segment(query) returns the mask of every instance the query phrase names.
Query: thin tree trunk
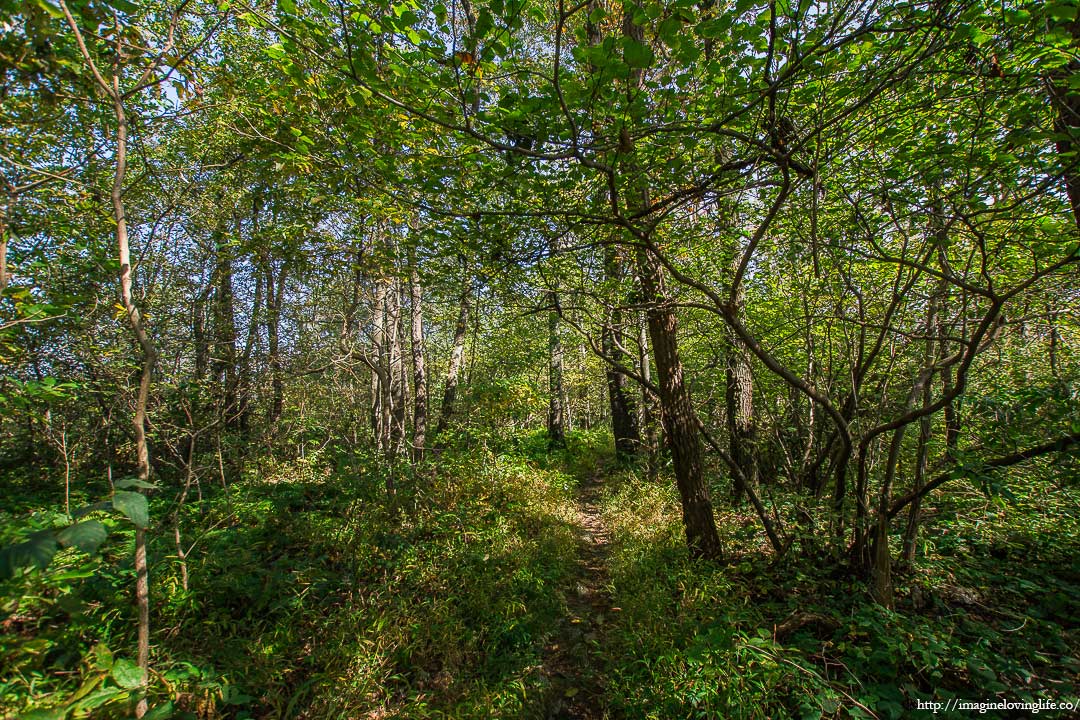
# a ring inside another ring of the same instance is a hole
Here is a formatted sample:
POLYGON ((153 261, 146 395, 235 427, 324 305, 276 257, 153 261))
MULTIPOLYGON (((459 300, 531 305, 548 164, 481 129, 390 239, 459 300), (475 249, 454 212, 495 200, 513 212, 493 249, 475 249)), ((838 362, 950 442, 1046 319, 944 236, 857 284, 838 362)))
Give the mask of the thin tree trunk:
POLYGON ((639 350, 638 363, 641 376, 644 381, 641 389, 640 410, 640 429, 646 455, 646 476, 654 481, 659 472, 660 450, 657 428, 657 419, 660 414, 658 407, 658 399, 650 388, 652 376, 649 354, 648 327, 647 313, 638 313, 637 323, 638 327, 638 346, 639 350))
POLYGON ((195 377, 198 382, 204 380, 209 369, 210 345, 206 332, 206 304, 209 294, 212 290, 212 283, 208 282, 206 287, 195 299, 192 305, 192 331, 194 350, 195 377))
POLYGON ((613 437, 616 453, 625 457, 635 454, 640 448, 641 440, 629 384, 629 378, 613 365, 622 365, 626 359, 622 346, 622 339, 624 328, 623 314, 619 305, 622 301, 620 287, 624 273, 623 264, 614 245, 605 247, 604 266, 606 281, 616 289, 617 297, 614 304, 606 311, 601 333, 602 352, 613 364, 606 364, 606 376, 613 437))
POLYGON ((463 363, 470 305, 471 281, 468 273, 465 274, 459 305, 459 313, 455 328, 450 360, 448 368, 439 418, 435 432, 435 436, 439 445, 445 445, 445 439, 443 435, 447 428, 454 411, 459 378, 463 363))
POLYGON ((218 382, 221 401, 219 411, 224 419, 226 428, 235 428, 238 419, 236 370, 237 364, 236 329, 233 286, 232 251, 225 241, 223 234, 219 233, 215 239, 216 279, 212 318, 214 323, 213 331, 214 347, 212 355, 212 368, 214 379, 218 382))
MULTIPOLYGON (((126 171, 127 137, 128 125, 119 86, 119 76, 113 76, 114 107, 117 123, 116 169, 111 195, 116 226, 116 235, 120 268, 120 297, 132 331, 142 351, 142 368, 133 421, 133 427, 137 459, 136 474, 141 481, 148 482, 150 475, 149 449, 145 429, 149 391, 156 358, 156 350, 147 332, 140 312, 134 302, 132 294, 132 270, 125 210, 122 197, 123 184, 126 171)), ((143 673, 143 695, 137 703, 136 717, 142 718, 148 709, 145 691, 149 670, 149 588, 147 554, 146 529, 137 526, 135 541, 136 596, 138 616, 137 662, 143 673)))
POLYGON ((387 289, 385 281, 381 279, 376 282, 373 306, 372 329, 372 352, 373 364, 371 381, 372 423, 373 434, 376 446, 381 454, 385 455, 389 441, 389 417, 387 380, 388 352, 386 346, 386 297, 387 289))
POLYGON ((405 368, 401 300, 402 296, 400 281, 395 278, 390 280, 386 298, 387 312, 387 367, 389 410, 389 427, 387 452, 390 457, 399 457, 405 451, 406 431, 406 392, 407 384, 405 368))
MULTIPOLYGON (((133 420, 133 431, 136 454, 136 477, 145 482, 149 482, 150 470, 149 451, 146 434, 146 415, 150 386, 156 359, 156 351, 132 294, 132 268, 123 190, 127 160, 128 122, 121 92, 119 69, 112 75, 111 82, 103 77, 90 55, 78 26, 63 0, 59 0, 59 5, 74 35, 81 54, 99 86, 112 101, 115 120, 117 122, 114 177, 111 190, 111 198, 120 269, 119 276, 120 301, 133 335, 141 351, 142 367, 133 420)), ((136 705, 136 718, 141 718, 146 714, 148 707, 145 695, 149 671, 149 589, 146 535, 146 528, 136 527, 134 566, 136 573, 136 600, 138 620, 137 637, 137 662, 142 672, 141 693, 136 705)), ((123 57, 118 47, 117 57, 123 57)))
POLYGON ((423 320, 423 291, 414 259, 410 269, 411 333, 411 344, 413 379, 414 410, 413 415, 413 458, 415 462, 422 461, 426 439, 428 403, 428 392, 425 362, 425 346, 423 320))
POLYGON ((284 391, 283 369, 280 350, 280 328, 282 301, 289 266, 283 263, 279 272, 275 275, 272 258, 267 257, 265 265, 265 289, 266 299, 267 359, 271 373, 271 402, 267 419, 269 433, 271 437, 277 436, 278 424, 283 413, 284 391))
MULTIPOLYGON (((936 290, 929 302, 926 324, 926 336, 923 363, 924 372, 931 373, 935 360, 936 352, 944 355, 947 350, 943 321, 948 285, 944 278, 938 282, 936 290)), ((920 492, 926 480, 929 456, 929 445, 932 434, 931 415, 925 415, 920 420, 914 470, 913 489, 916 493, 920 492)), ((900 559, 909 566, 915 559, 921 515, 921 496, 917 496, 909 508, 900 559)), ((934 219, 936 240, 943 252, 947 237, 941 212, 942 205, 938 202, 935 207, 937 211, 934 219)), ((932 403, 931 378, 927 377, 922 389, 921 401, 924 407, 932 403)))
POLYGON ((249 428, 250 424, 252 388, 252 359, 258 339, 259 317, 263 308, 263 288, 265 280, 263 273, 255 271, 255 285, 247 333, 242 352, 238 359, 237 374, 238 426, 241 431, 246 432, 249 428))
MULTIPOLYGON (((739 503, 746 495, 746 483, 757 486, 758 466, 755 447, 756 429, 753 414, 753 380, 749 354, 738 338, 729 332, 729 344, 726 360, 726 399, 730 454, 742 473, 734 475, 732 487, 732 500, 739 503)), ((742 323, 745 306, 745 294, 741 282, 733 294, 735 299, 733 310, 742 323)))
POLYGON ((548 321, 549 379, 549 407, 547 421, 547 432, 550 446, 561 447, 565 445, 566 425, 564 374, 564 353, 559 331, 559 298, 557 290, 550 290, 547 295, 549 304, 548 321))
MULTIPOLYGON (((1049 83, 1051 102, 1057 113, 1055 128, 1057 135, 1056 148, 1063 165, 1062 173, 1066 191, 1074 216, 1074 221, 1080 229, 1080 91, 1070 81, 1080 73, 1080 60, 1074 58, 1068 64, 1054 72, 1049 83)), ((1075 17, 1064 26, 1074 39, 1074 46, 1080 43, 1080 17, 1075 17)))
POLYGON ((9 238, 9 231, 8 218, 12 202, 10 187, 5 179, 0 174, 0 181, 5 185, 4 189, 5 193, 4 203, 0 207, 0 296, 1 298, 9 282, 7 266, 7 258, 9 238))

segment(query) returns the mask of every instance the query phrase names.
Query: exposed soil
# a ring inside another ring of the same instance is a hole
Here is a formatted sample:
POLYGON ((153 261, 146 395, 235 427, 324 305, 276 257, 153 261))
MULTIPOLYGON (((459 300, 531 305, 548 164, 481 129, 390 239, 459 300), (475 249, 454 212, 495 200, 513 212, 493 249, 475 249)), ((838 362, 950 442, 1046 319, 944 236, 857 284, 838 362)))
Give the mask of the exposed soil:
POLYGON ((609 553, 609 535, 601 520, 600 499, 603 489, 603 477, 598 471, 581 484, 576 526, 578 545, 577 568, 566 590, 567 614, 545 651, 545 672, 550 681, 551 693, 544 720, 605 720, 613 717, 604 707, 604 680, 598 652, 599 640, 614 609, 607 586, 607 561, 609 553))

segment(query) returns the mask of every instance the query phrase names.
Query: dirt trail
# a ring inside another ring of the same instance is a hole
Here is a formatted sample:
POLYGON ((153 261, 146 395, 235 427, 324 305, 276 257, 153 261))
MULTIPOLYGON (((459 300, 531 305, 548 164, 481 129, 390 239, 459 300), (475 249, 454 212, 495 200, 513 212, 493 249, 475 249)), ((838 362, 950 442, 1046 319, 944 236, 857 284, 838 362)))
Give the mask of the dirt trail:
POLYGON ((581 483, 576 531, 578 543, 577 567, 567 589, 566 600, 568 612, 546 650, 545 669, 551 684, 551 697, 544 720, 603 720, 611 716, 603 708, 603 681, 598 653, 598 641, 612 612, 612 601, 607 589, 607 560, 609 552, 609 535, 601 520, 600 500, 603 489, 603 477, 599 470, 581 483))

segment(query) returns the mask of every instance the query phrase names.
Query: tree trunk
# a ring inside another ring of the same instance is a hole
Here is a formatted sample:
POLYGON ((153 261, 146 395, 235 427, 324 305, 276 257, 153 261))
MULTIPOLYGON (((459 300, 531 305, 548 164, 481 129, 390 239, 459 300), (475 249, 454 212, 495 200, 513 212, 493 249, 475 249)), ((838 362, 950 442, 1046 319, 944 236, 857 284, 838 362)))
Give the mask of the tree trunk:
MULTIPOLYGON (((1068 64, 1053 73, 1049 85, 1052 104, 1057 113, 1055 124, 1055 131, 1058 135, 1056 142, 1056 149, 1062 161, 1062 174, 1066 191, 1074 216, 1074 221, 1080 229, 1080 89, 1070 85, 1070 80, 1080 74, 1080 60, 1074 58, 1068 64)), ((1065 29, 1074 39, 1074 46, 1080 43, 1080 17, 1075 17, 1065 25, 1065 29)))
POLYGON ((386 299, 388 289, 385 279, 380 279, 376 282, 373 303, 372 332, 372 350, 371 354, 373 361, 371 382, 372 426, 375 444, 381 454, 385 456, 389 445, 390 410, 389 406, 388 373, 387 322, 386 299))
POLYGON ((471 279, 466 272, 459 303, 459 313, 455 328, 450 360, 448 368, 439 418, 435 433, 438 445, 444 446, 446 441, 442 436, 446 430, 453 414, 460 374, 463 364, 469 312, 470 307, 471 279))
MULTIPOLYGON (((145 429, 149 391, 156 358, 156 351, 132 295, 132 270, 125 210, 122 197, 123 185, 126 169, 127 137, 128 126, 118 76, 113 77, 114 112, 118 123, 115 173, 111 196, 113 207, 120 268, 120 297, 132 331, 142 353, 142 368, 133 421, 136 455, 136 475, 142 482, 149 482, 150 472, 149 449, 145 429)), ((136 596, 138 615, 137 661, 143 673, 142 694, 136 706, 136 717, 142 718, 148 709, 145 691, 149 669, 149 589, 146 529, 137 526, 135 536, 136 596)))
POLYGON ((7 267, 7 257, 9 238, 9 228, 7 219, 9 214, 12 202, 10 189, 2 174, 0 174, 0 180, 4 185, 5 197, 4 202, 0 207, 0 298, 6 289, 9 282, 9 277, 7 267))
POLYGON ((258 339, 259 318, 263 305, 263 294, 264 274, 256 271, 255 285, 248 330, 243 351, 240 355, 237 374, 238 420, 238 428, 245 433, 249 428, 250 422, 250 411, 252 391, 252 359, 258 339))
POLYGON ((703 457, 696 416, 685 381, 684 369, 678 352, 677 335, 677 321, 673 305, 666 295, 662 272, 657 260, 642 248, 638 253, 637 263, 647 312, 649 332, 652 343, 660 396, 662 421, 668 445, 671 451, 676 480, 680 494, 687 545, 692 557, 719 558, 722 550, 714 519, 713 510, 703 472, 703 457))
POLYGON ((413 379, 414 410, 413 415, 413 458, 415 462, 422 461, 426 439, 428 403, 428 392, 425 362, 425 353, 423 321, 423 291, 414 259, 410 269, 411 333, 411 344, 413 379))
POLYGON ((272 437, 277 435, 278 425, 283 412, 284 392, 283 369, 280 350, 280 330, 282 299, 284 292, 288 268, 286 264, 282 264, 279 272, 275 275, 273 260, 267 257, 265 269, 266 318, 268 363, 271 371, 271 401, 267 419, 268 428, 272 437))
POLYGON ((388 290, 386 295, 387 321, 387 395, 389 403, 389 425, 387 453, 391 457, 398 457, 404 453, 406 437, 406 393, 407 383, 405 369, 403 327, 401 307, 401 283, 396 277, 388 281, 388 290))
MULTIPOLYGON (((924 372, 931 373, 937 352, 944 356, 947 350, 943 319, 948 288, 947 281, 943 278, 937 283, 937 287, 929 302, 926 324, 926 337, 923 358, 924 372)), ((920 493, 926 481, 929 456, 929 445, 932 434, 931 415, 920 417, 919 433, 917 441, 913 485, 913 492, 920 493)), ((910 504, 901 553, 901 561, 909 565, 915 560, 921 516, 921 495, 910 504)), ((936 222, 937 241, 941 250, 948 239, 939 213, 942 206, 938 203, 939 216, 936 222)), ((927 377, 922 389, 921 401, 924 407, 932 403, 931 378, 927 377)))
POLYGON ((638 327, 639 371, 644 382, 641 389, 639 426, 646 455, 646 476, 654 481, 659 472, 660 452, 657 424, 657 419, 660 414, 658 407, 658 399, 649 387, 652 382, 652 375, 649 357, 648 324, 646 313, 639 313, 637 320, 638 327))
MULTIPOLYGON (((687 546, 692 557, 715 559, 721 556, 722 550, 703 470, 703 455, 698 422, 685 379, 685 373, 678 350, 677 321, 674 304, 667 295, 661 263, 653 254, 653 248, 643 245, 652 239, 645 233, 637 233, 636 263, 653 351, 661 408, 661 418, 672 459, 677 485, 680 495, 687 546)), ((648 181, 644 176, 633 177, 638 171, 633 140, 624 127, 620 139, 621 150, 628 156, 623 166, 629 175, 630 192, 626 204, 629 217, 634 217, 650 204, 648 181)), ((632 0, 623 3, 623 36, 644 44, 643 28, 632 21, 640 6, 632 0)), ((643 76, 640 68, 632 68, 628 82, 630 88, 641 91, 643 76)))
MULTIPOLYGON (((753 380, 749 354, 741 341, 730 332, 726 361, 726 403, 730 453, 741 472, 733 477, 732 500, 738 503, 746 497, 746 484, 757 485, 758 467, 755 446, 756 431, 753 413, 753 380)), ((734 292, 733 310, 742 323, 744 313, 745 297, 741 284, 734 292)))
POLYGON ((213 350, 211 356, 211 370, 218 387, 220 401, 219 413, 224 419, 225 428, 235 428, 238 417, 237 392, 237 363, 236 330, 233 285, 232 250, 225 241, 224 233, 218 233, 215 238, 215 290, 212 315, 213 321, 213 350))
POLYGON ((198 382, 205 379, 209 368, 210 352, 210 345, 206 331, 206 305, 209 295, 212 290, 212 283, 208 283, 205 289, 196 297, 192 307, 192 331, 194 350, 194 361, 195 377, 198 382))
POLYGON ((550 446, 561 447, 565 445, 566 427, 566 397, 564 383, 564 354, 559 331, 559 298, 557 290, 552 290, 547 293, 549 306, 548 320, 549 374, 549 407, 547 421, 547 432, 550 446))
MULTIPOLYGON (((614 443, 617 455, 625 457, 635 454, 640 447, 641 441, 629 384, 629 378, 612 364, 608 364, 605 369, 614 443)), ((626 360, 626 355, 622 348, 624 328, 623 313, 619 305, 622 301, 620 287, 624 273, 623 264, 614 245, 605 247, 604 263, 605 279, 617 291, 613 306, 606 311, 601 333, 602 352, 613 364, 622 365, 626 360)))

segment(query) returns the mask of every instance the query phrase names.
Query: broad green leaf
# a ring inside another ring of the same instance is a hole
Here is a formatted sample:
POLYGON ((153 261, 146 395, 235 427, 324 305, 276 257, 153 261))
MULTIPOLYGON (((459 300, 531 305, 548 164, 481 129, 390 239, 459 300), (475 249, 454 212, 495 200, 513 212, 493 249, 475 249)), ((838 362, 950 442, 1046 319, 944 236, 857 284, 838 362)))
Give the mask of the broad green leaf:
POLYGON ((110 671, 114 663, 114 658, 112 653, 108 646, 100 642, 93 647, 93 653, 96 659, 96 666, 103 671, 110 671))
POLYGON ((174 715, 175 709, 173 703, 167 700, 164 704, 156 706, 148 711, 142 720, 166 720, 174 715))
POLYGON ((131 14, 135 13, 140 9, 138 4, 129 0, 108 0, 108 5, 124 13, 131 14))
POLYGON ((623 38, 624 61, 632 68, 642 68, 647 67, 653 62, 653 52, 648 46, 631 38, 623 38))
POLYGON ((76 547, 87 553, 94 553, 107 538, 107 531, 104 525, 96 520, 88 520, 69 526, 56 535, 56 540, 65 547, 76 547))
POLYGON ((141 668, 134 662, 125 658, 117 659, 112 668, 111 675, 120 687, 130 690, 140 687, 144 682, 145 674, 141 668))
POLYGON ((149 524, 149 515, 147 499, 144 495, 136 492, 119 490, 114 493, 112 503, 114 508, 125 515, 139 528, 146 528, 149 524))
POLYGON ((132 488, 151 489, 159 489, 158 485, 133 477, 128 477, 115 482, 114 486, 118 489, 128 489, 132 488))
POLYGON ((51 0, 35 0, 35 4, 55 19, 60 19, 64 18, 63 12, 57 4, 51 0))
POLYGON ((0 550, 0 579, 7 579, 13 577, 19 569, 34 565, 43 570, 48 566, 58 549, 55 534, 51 531, 40 531, 33 534, 25 541, 0 550))
POLYGON ((125 690, 113 687, 101 687, 73 705, 71 709, 78 711, 92 710, 105 704, 117 697, 125 694, 125 690))

